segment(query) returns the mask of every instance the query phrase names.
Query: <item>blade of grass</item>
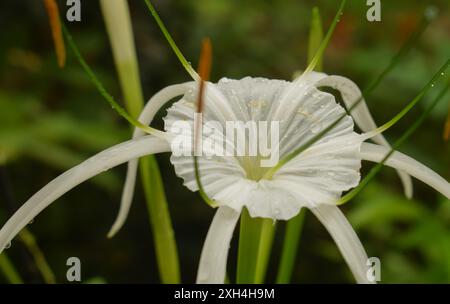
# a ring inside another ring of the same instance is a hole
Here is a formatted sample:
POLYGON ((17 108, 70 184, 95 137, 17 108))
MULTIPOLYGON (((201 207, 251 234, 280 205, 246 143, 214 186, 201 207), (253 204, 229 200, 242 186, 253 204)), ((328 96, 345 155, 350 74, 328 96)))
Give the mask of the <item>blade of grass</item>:
MULTIPOLYGON (((143 107, 144 101, 140 82, 139 71, 128 4, 125 0, 101 0, 100 2, 102 11, 111 45, 114 59, 124 97, 126 107, 130 113, 134 118, 138 117, 143 107)), ((153 235, 157 261, 160 278, 163 283, 180 283, 180 274, 178 253, 168 206, 159 168, 156 159, 151 155, 140 160, 140 171, 153 235)))
POLYGON ((0 254, 0 270, 3 274, 8 283, 13 284, 23 284, 24 282, 23 280, 15 268, 13 264, 4 252, 3 254, 0 254))

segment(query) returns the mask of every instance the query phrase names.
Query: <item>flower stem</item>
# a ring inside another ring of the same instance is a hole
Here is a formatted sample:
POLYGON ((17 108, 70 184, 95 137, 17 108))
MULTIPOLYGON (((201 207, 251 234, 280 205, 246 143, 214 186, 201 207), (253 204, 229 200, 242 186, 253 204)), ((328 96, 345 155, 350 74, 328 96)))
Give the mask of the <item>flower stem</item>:
POLYGON ((24 284, 23 280, 17 271, 14 266, 5 253, 1 253, 3 254, 0 254, 0 271, 2 272, 8 283, 13 284, 24 284))
POLYGON ((285 236, 282 249, 282 253, 277 276, 276 283, 283 284, 290 283, 290 282, 294 268, 294 264, 296 259, 301 235, 303 228, 306 212, 305 214, 305 209, 302 209, 298 215, 292 219, 287 222, 285 236))
MULTIPOLYGON (((130 114, 134 120, 139 115, 143 107, 144 102, 140 80, 138 65, 129 9, 127 1, 123 0, 101 0, 100 2, 113 53, 115 63, 124 97, 126 107, 130 114)), ((152 156, 148 156, 140 159, 140 171, 151 225, 153 234, 157 261, 161 280, 164 283, 180 283, 180 274, 177 248, 170 216, 170 214, 161 178, 160 171, 156 159, 152 156)))
POLYGON ((236 283, 241 284, 263 283, 265 276, 271 250, 275 229, 275 223, 270 219, 252 218, 245 207, 241 215, 238 257, 237 274, 236 283))

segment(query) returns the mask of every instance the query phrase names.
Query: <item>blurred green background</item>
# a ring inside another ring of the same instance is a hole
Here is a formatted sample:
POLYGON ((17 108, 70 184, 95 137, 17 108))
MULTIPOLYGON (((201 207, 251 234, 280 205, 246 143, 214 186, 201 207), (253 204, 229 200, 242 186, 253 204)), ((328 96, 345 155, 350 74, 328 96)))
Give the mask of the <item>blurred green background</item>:
MULTIPOLYGON (((28 198, 58 174, 103 149, 130 138, 130 127, 104 102, 68 49, 68 60, 64 70, 57 67, 47 15, 42 0, 1 0, 0 5, 0 172, 3 185, 0 195, 0 224, 28 198)), ((155 5, 184 54, 196 66, 202 36, 210 36, 214 52, 212 80, 216 81, 222 77, 238 78, 249 76, 290 79, 295 71, 305 68, 309 25, 312 5, 318 5, 327 28, 338 6, 336 1, 320 1, 154 0, 155 5)), ((126 225, 115 238, 108 240, 106 234, 118 210, 126 166, 120 166, 77 187, 39 215, 28 227, 34 234, 59 282, 65 282, 67 257, 75 256, 81 259, 83 282, 93 278, 99 282, 159 282, 147 213, 141 187, 138 183, 133 207, 126 225)), ((386 122, 413 98, 450 55, 450 13, 447 1, 382 1, 382 22, 367 22, 365 1, 350 1, 325 55, 324 72, 350 77, 362 88, 381 71, 414 29, 428 3, 439 8, 439 16, 428 28, 418 43, 370 96, 368 103, 378 124, 386 122)), ((393 170, 386 168, 358 197, 343 207, 369 254, 381 258, 381 280, 386 283, 408 282, 423 283, 450 282, 450 202, 422 183, 415 181, 414 201, 405 200, 398 178, 393 170)), ((178 245, 183 282, 194 282, 202 244, 214 212, 195 194, 183 187, 181 179, 176 177, 166 155, 158 155, 178 245)), ((130 6, 143 86, 146 99, 165 86, 190 79, 169 48, 142 1, 130 0, 130 6)), ((308 213, 292 282, 353 282, 351 275, 331 238, 317 220, 308 213)), ((82 1, 82 21, 68 24, 81 51, 109 91, 120 100, 120 90, 98 1, 82 1)), ((448 107, 448 95, 422 126, 400 150, 429 166, 449 181, 450 177, 450 145, 442 140, 443 127, 448 107)), ((27 282, 43 282, 22 243, 15 239, 7 254, 27 282)), ((385 134, 392 141, 399 137, 418 116, 439 89, 435 89, 406 117, 385 134)), ((268 275, 268 282, 274 282, 285 224, 279 223, 268 275)), ((237 234, 230 255, 230 276, 234 277, 237 243, 237 234)), ((160 111, 154 125, 160 129, 165 111, 160 111)), ((57 1, 64 16, 66 11, 65 1, 57 1)), ((373 165, 365 163, 363 173, 373 165)))

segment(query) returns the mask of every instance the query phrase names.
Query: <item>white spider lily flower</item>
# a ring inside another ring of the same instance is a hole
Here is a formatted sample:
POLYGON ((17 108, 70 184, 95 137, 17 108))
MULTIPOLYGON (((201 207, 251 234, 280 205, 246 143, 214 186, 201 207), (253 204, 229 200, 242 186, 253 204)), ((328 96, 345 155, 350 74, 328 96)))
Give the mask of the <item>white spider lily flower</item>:
MULTIPOLYGON (((224 283, 227 257, 231 238, 242 208, 247 207, 252 217, 260 217, 278 220, 287 220, 295 216, 302 207, 309 208, 323 224, 332 236, 358 282, 369 283, 365 273, 367 256, 353 229, 335 203, 343 193, 359 184, 361 160, 380 161, 389 150, 386 146, 362 143, 370 136, 354 132, 353 117, 347 116, 320 139, 281 168, 269 180, 264 177, 268 169, 259 165, 259 157, 233 156, 198 157, 202 184, 208 196, 215 200, 218 208, 203 247, 197 278, 197 283, 224 283)), ((317 90, 323 75, 312 72, 293 82, 248 77, 240 80, 221 79, 217 84, 207 83, 204 96, 205 104, 203 113, 205 118, 223 123, 227 121, 280 121, 279 151, 280 158, 292 152, 345 113, 344 108, 337 104, 333 95, 317 90)), ((133 139, 104 151, 59 176, 30 198, 6 223, 0 231, 0 250, 4 249, 17 233, 53 201, 82 182, 121 163, 130 162, 119 218, 112 230, 111 235, 121 226, 129 209, 135 181, 136 159, 145 155, 171 151, 171 143, 175 135, 168 132, 160 138, 153 136, 143 136, 142 131, 136 130, 133 139)), ((150 123, 158 109, 176 96, 183 95, 168 111, 165 121, 165 127, 169 132, 174 122, 182 120, 192 123, 198 94, 196 81, 167 87, 158 93, 150 100, 139 119, 144 124, 150 123)), ((397 151, 386 164, 418 178, 450 198, 450 185, 436 173, 397 151)), ((192 157, 172 155, 171 160, 178 175, 183 178, 186 186, 193 191, 198 190, 192 157)), ((364 119, 372 120, 362 108, 364 119)))

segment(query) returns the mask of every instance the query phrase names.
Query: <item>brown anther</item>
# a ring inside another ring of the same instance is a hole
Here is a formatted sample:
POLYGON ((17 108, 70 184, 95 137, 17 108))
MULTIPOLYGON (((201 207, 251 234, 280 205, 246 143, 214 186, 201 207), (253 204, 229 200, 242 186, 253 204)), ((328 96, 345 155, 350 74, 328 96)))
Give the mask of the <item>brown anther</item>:
POLYGON ((66 55, 64 41, 63 39, 61 26, 59 13, 58 6, 55 0, 44 0, 45 7, 47 11, 49 18, 50 26, 55 47, 58 64, 59 67, 64 67, 66 59, 66 55))

